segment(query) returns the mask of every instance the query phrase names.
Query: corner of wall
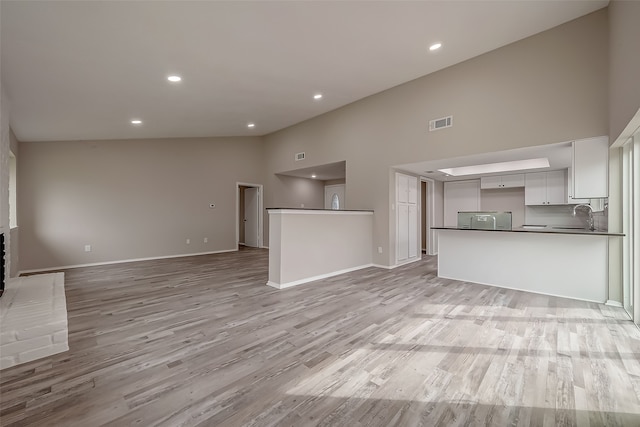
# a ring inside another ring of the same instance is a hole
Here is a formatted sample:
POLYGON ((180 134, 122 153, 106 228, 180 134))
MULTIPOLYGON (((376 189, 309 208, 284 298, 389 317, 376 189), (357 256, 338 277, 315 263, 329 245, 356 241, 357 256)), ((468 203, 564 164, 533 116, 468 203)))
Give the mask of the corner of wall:
POLYGON ((9 219, 9 166, 10 138, 11 131, 9 127, 9 99, 0 82, 0 229, 5 235, 5 245, 6 249, 5 262, 5 280, 9 279, 11 268, 11 237, 9 219))

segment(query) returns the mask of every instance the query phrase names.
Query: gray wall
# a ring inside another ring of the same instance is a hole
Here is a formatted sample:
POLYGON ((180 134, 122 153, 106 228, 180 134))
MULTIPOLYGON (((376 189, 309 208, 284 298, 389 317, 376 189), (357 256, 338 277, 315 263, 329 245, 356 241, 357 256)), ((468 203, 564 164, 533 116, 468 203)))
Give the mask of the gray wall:
MULTIPOLYGON (((640 2, 634 1, 619 1, 615 0, 610 2, 608 9, 609 19, 609 126, 610 143, 613 143, 636 113, 640 107, 640 55, 638 54, 640 42, 640 2)), ((610 231, 622 232, 622 162, 621 148, 613 148, 610 152, 610 166, 608 227, 610 231)), ((623 239, 609 239, 609 298, 614 301, 622 302, 622 247, 623 239)))
MULTIPOLYGON (((608 29, 607 10, 602 10, 446 69, 399 86, 265 137, 266 142, 267 186, 276 187, 276 172, 346 160, 347 209, 375 209, 373 248, 382 246, 384 254, 373 254, 375 264, 392 265, 395 259, 395 231, 389 213, 391 204, 395 197, 391 169, 393 165, 559 142, 608 133, 607 84, 608 29), (428 120, 450 114, 454 116, 453 128, 428 133, 428 120), (303 165, 293 163, 294 153, 305 150, 307 157, 303 165)), ((279 189, 275 188, 266 195, 267 207, 280 196, 279 189)))
POLYGON ((609 56, 610 71, 609 78, 609 110, 610 142, 613 143, 640 107, 640 8, 640 1, 621 1, 615 0, 610 2, 608 9, 610 25, 609 56))
POLYGON ((303 203, 305 208, 316 209, 320 209, 324 208, 324 182, 319 180, 287 176, 278 174, 272 182, 271 197, 266 207, 301 208, 303 203))
MULTIPOLYGON (((265 184, 265 207, 323 207, 322 182, 307 180, 303 185, 274 174, 282 171, 348 160, 346 209, 375 209, 373 249, 382 245, 384 254, 373 254, 375 264, 392 265, 395 258, 395 227, 389 213, 394 196, 393 165, 565 141, 608 133, 610 121, 608 113, 608 10, 603 10, 441 71, 407 83, 262 138, 217 138, 39 143, 21 143, 18 159, 19 177, 20 269, 25 270, 108 261, 235 249, 235 194, 237 181, 265 184), (427 132, 428 120, 453 113, 455 127, 437 132, 427 132), (308 159, 294 164, 293 154, 305 150, 308 159), (93 252, 85 253, 84 244, 92 244, 93 252), (218 205, 213 211, 208 208, 210 201, 218 205)), ((621 77, 632 82, 633 72, 621 77)), ((268 245, 268 232, 266 228, 264 245, 268 245)), ((6 207, 1 202, 0 217, 6 207)))
POLYGON ((0 230, 5 233, 5 244, 8 249, 5 260, 5 280, 9 278, 12 267, 12 261, 11 252, 12 242, 10 229, 9 212, 9 184, 10 180, 9 167, 9 162, 11 143, 9 120, 10 107, 8 98, 0 83, 0 230))
POLYGON ((259 137, 239 138, 222 138, 52 142, 21 142, 18 163, 20 246, 21 271, 63 266, 236 249, 236 182, 263 183, 263 146, 259 137), (86 244, 92 245, 92 252, 83 251, 86 244), (216 209, 209 209, 209 203, 216 203, 216 209), (185 244, 188 237, 192 244, 185 244), (208 244, 202 241, 208 236, 208 244))
POLYGON ((525 222, 525 203, 524 188, 520 187, 521 188, 489 189, 481 190, 480 203, 482 211, 501 211, 512 212, 512 227, 521 227, 525 222))

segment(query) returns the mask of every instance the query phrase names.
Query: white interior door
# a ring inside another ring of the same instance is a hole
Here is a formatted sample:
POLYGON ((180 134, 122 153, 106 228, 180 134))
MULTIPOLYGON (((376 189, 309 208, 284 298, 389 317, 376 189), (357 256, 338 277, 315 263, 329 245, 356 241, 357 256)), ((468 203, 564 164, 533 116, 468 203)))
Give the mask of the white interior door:
POLYGON ((340 210, 345 210, 344 202, 345 203, 345 184, 338 184, 336 185, 331 185, 325 186, 324 209, 340 210))
POLYGON ((418 182, 417 178, 399 173, 396 174, 396 262, 404 262, 418 257, 419 249, 419 222, 420 216, 418 202, 418 182))
POLYGON ((408 204, 399 204, 397 207, 397 261, 406 261, 409 257, 409 250, 410 238, 409 234, 410 224, 410 210, 408 204))
POLYGON ((408 258, 413 258, 417 257, 418 253, 419 243, 418 239, 419 235, 418 222, 419 217, 418 206, 414 204, 408 206, 408 225, 407 223, 408 231, 408 258))
POLYGON ((258 233, 258 221, 259 213, 258 192, 258 188, 253 187, 244 189, 244 210, 245 216, 244 220, 245 242, 245 246, 258 247, 259 238, 258 233))

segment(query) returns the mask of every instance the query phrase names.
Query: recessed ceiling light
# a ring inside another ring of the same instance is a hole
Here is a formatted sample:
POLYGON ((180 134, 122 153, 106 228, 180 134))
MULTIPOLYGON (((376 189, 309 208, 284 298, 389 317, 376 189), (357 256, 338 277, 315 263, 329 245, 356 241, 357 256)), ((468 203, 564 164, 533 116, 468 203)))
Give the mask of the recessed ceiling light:
POLYGON ((478 174, 497 173, 521 170, 546 168, 551 167, 547 158, 536 158, 534 159, 530 159, 497 163, 477 165, 444 169, 437 169, 441 172, 454 176, 474 175, 478 174))
POLYGON ((316 178, 317 177, 314 173, 313 175, 312 173, 311 178, 316 178))
POLYGON ((255 124, 254 123, 251 123, 247 124, 247 127, 250 128, 254 128, 255 126, 255 124))
POLYGON ((131 119, 131 124, 137 125, 142 124, 142 121, 138 119, 133 119, 132 121, 131 119))
POLYGON ((319 93, 317 94, 316 94, 312 97, 316 100, 322 99, 323 95, 319 93))
POLYGON ((167 77, 167 80, 171 82, 179 82, 183 79, 179 76, 175 75, 172 75, 167 77))
POLYGON ((440 43, 433 43, 429 48, 430 51, 435 51, 441 48, 442 44, 440 43))

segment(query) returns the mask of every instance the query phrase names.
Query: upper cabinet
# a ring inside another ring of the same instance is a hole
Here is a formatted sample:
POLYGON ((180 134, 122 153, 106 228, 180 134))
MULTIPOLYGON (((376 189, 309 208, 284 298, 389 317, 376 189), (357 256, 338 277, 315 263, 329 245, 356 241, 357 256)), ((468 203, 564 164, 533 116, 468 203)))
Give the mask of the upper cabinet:
POLYGON ((508 188, 523 187, 525 184, 524 174, 513 174, 509 175, 481 177, 481 189, 491 189, 508 188))
POLYGON ((396 173, 397 191, 397 201, 401 203, 418 204, 418 182, 416 177, 411 176, 399 173, 396 173))
POLYGON ((592 199, 580 199, 573 197, 573 173, 571 168, 568 169, 567 178, 568 183, 567 188, 567 204, 590 204, 592 199))
POLYGON ((604 198, 608 197, 608 161, 609 144, 608 137, 604 136, 574 141, 572 143, 572 185, 573 191, 571 195, 573 199, 600 198, 604 198))
POLYGON ((567 203, 567 199, 566 170, 557 171, 530 173, 525 174, 525 205, 561 205, 567 203))

